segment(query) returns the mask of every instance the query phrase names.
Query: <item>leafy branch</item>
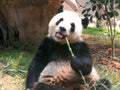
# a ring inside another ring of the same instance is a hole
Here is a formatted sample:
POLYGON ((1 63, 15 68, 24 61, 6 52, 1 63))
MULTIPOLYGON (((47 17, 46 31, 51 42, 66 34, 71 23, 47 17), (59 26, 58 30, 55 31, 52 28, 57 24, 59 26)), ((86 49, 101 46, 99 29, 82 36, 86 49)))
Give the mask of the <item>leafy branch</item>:
POLYGON ((91 0, 87 2, 86 1, 86 5, 82 7, 85 9, 82 11, 82 13, 85 17, 89 17, 91 21, 94 16, 99 20, 97 21, 104 20, 105 20, 107 24, 108 29, 111 42, 112 51, 111 54, 111 59, 117 59, 116 55, 115 54, 115 42, 116 30, 115 25, 116 27, 115 23, 116 17, 117 16, 119 15, 118 10, 120 10, 120 0, 91 0), (113 22, 113 26, 112 27, 112 22, 113 22), (113 19, 113 21, 112 20, 110 19, 113 19), (94 15, 93 13, 94 11, 94 15))

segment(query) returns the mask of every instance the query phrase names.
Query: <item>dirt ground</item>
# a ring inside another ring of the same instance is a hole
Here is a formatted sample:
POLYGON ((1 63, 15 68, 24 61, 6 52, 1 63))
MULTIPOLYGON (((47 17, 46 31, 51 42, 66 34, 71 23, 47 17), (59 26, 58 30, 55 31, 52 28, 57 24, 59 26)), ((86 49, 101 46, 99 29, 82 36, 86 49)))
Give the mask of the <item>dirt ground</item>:
POLYGON ((109 67, 111 67, 115 69, 118 73, 120 76, 120 45, 115 47, 115 54, 117 58, 117 60, 113 60, 110 58, 112 49, 111 50, 111 46, 106 44, 100 43, 102 44, 98 43, 100 44, 96 43, 99 42, 91 36, 89 35, 83 35, 84 40, 89 44, 90 51, 92 55, 93 59, 94 59, 96 64, 100 64, 107 65, 109 67))

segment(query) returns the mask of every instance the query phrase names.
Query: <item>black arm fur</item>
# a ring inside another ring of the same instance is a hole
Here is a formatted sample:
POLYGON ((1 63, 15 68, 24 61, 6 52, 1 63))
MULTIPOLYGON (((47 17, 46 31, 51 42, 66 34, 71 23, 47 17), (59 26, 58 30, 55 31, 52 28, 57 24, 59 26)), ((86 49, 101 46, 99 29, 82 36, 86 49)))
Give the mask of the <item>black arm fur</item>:
POLYGON ((48 60, 49 54, 48 54, 50 50, 49 51, 49 46, 48 45, 50 44, 48 38, 47 38, 43 39, 43 40, 37 49, 37 50, 31 63, 28 69, 28 72, 26 82, 26 88, 33 88, 35 81, 36 83, 39 77, 41 72, 47 64, 49 61, 48 60))
POLYGON ((63 4, 60 4, 57 9, 56 12, 56 14, 63 12, 63 6, 64 8, 63 4))
POLYGON ((86 43, 84 42, 80 42, 82 43, 77 43, 73 46, 72 44, 73 52, 75 54, 75 58, 72 60, 71 61, 71 65, 73 69, 74 70, 78 73, 80 74, 80 70, 81 71, 83 75, 87 75, 90 74, 91 70, 92 70, 93 62, 90 54, 89 49, 86 43))
POLYGON ((53 86, 42 83, 38 83, 33 90, 68 90, 66 89, 61 86, 53 86))

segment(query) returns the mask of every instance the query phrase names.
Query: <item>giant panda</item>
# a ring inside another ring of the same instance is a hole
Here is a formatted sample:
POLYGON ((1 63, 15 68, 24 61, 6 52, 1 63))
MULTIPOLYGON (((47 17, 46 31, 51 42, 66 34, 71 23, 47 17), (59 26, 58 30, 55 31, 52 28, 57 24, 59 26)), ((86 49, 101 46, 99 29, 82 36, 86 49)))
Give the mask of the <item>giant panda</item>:
POLYGON ((100 85, 99 84, 97 85, 94 83, 98 83, 101 81, 105 83, 109 89, 110 90, 111 87, 109 81, 104 79, 101 80, 98 75, 94 66, 91 55, 89 51, 89 47, 83 40, 81 34, 82 36, 83 27, 81 18, 74 12, 70 11, 66 11, 56 14, 50 21, 48 27, 48 35, 46 35, 41 42, 38 47, 36 51, 32 61, 28 69, 27 79, 26 80, 26 88, 28 88, 34 90, 76 90, 78 87, 78 90, 87 90, 86 84, 87 82, 89 85, 90 90, 94 90, 94 86, 95 88, 96 86, 97 90, 107 90, 106 88, 102 87, 104 89, 99 89, 100 85), (70 46, 75 56, 76 57, 72 57, 66 42, 66 38, 67 36, 69 43, 70 41, 70 46), (85 82, 86 80, 86 83, 84 83, 85 82))

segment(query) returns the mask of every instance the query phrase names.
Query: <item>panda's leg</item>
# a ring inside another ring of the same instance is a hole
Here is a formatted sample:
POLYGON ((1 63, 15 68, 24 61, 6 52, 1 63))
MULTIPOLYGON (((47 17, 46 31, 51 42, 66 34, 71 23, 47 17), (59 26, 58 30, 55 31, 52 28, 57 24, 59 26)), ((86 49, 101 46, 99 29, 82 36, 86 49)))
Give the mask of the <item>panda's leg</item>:
POLYGON ((111 84, 109 80, 105 79, 98 79, 100 80, 96 82, 93 88, 95 88, 92 90, 111 90, 112 85, 111 84))
MULTIPOLYGON (((85 75, 85 79, 88 85, 88 88, 90 88, 90 90, 95 90, 93 89, 95 82, 99 81, 99 79, 100 79, 98 74, 97 73, 95 68, 93 67, 92 66, 92 70, 90 74, 86 76, 85 75)), ((84 86, 85 86, 85 85, 84 84, 84 86)), ((87 87, 86 86, 86 88, 87 88, 87 87)))
POLYGON ((51 85, 50 85, 43 83, 38 82, 35 86, 33 90, 67 90, 67 89, 61 86, 57 86, 53 85, 55 86, 51 85))
POLYGON ((89 76, 86 77, 86 79, 88 82, 90 89, 91 90, 111 90, 111 84, 109 80, 105 79, 100 79, 94 67, 93 66, 92 71, 89 76))

